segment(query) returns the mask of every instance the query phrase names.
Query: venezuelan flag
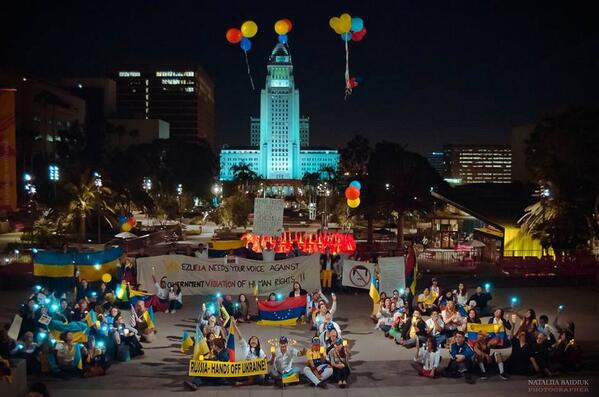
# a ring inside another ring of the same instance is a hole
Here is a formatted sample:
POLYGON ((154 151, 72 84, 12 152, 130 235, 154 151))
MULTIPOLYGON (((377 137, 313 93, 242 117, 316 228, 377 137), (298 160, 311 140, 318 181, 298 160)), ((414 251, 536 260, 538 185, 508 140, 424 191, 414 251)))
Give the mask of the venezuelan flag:
POLYGON ((33 254, 34 267, 33 272, 36 277, 55 279, 69 279, 73 277, 75 272, 75 266, 79 269, 79 277, 91 281, 100 281, 103 274, 107 273, 115 275, 118 261, 123 254, 122 248, 118 247, 114 247, 103 251, 91 252, 65 252, 47 251, 41 250, 33 254))
POLYGON ((376 284, 376 280, 374 274, 371 277, 371 282, 370 286, 369 295, 373 301, 374 304, 379 304, 380 302, 380 296, 377 285, 376 284))
POLYGON ((50 333, 54 339, 59 340, 61 339, 61 335, 65 332, 72 332, 74 342, 87 342, 89 333, 89 328, 86 321, 77 321, 68 323, 64 323, 60 321, 56 320, 51 320, 48 326, 50 333))
POLYGON ((235 342, 234 327, 231 327, 230 332, 227 339, 226 347, 229 353, 229 361, 234 362, 235 360, 235 342))
POLYGON ((499 338, 502 345, 506 338, 506 333, 503 324, 486 324, 468 323, 466 330, 466 336, 469 344, 472 346, 476 343, 476 341, 481 335, 488 339, 499 338))
POLYGON ((281 301, 257 301, 260 321, 258 321, 257 325, 290 326, 295 326, 300 317, 305 314, 307 302, 307 295, 296 297, 286 298, 281 301))
POLYGON ((138 302, 137 301, 141 300, 145 303, 152 299, 153 294, 141 291, 135 290, 130 288, 129 291, 129 301, 131 305, 136 306, 134 305, 138 302))
POLYGON ((411 247, 409 247, 406 257, 405 266, 405 271, 406 285, 409 289, 413 295, 417 294, 416 293, 416 283, 418 268, 416 261, 416 257, 414 249, 411 247))

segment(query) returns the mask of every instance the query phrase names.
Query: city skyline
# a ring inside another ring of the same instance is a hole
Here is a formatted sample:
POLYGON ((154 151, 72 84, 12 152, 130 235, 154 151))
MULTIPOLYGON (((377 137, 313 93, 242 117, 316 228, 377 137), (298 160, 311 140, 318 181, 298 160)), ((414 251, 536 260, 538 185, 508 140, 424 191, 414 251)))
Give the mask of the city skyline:
POLYGON ((37 4, 33 13, 29 6, 20 5, 8 15, 3 36, 9 40, 1 49, 5 67, 50 78, 107 76, 109 72, 133 59, 195 62, 205 67, 215 82, 217 120, 216 144, 240 145, 247 142, 247 116, 257 114, 259 90, 252 91, 248 82, 242 50, 225 42, 225 30, 249 19, 255 20, 260 28, 248 56, 257 88, 264 83, 259 63, 268 55, 276 36, 272 26, 278 18, 289 17, 295 25, 289 36, 290 48, 298 60, 298 82, 303 88, 302 109, 311 116, 312 144, 339 147, 358 133, 374 141, 387 140, 399 142, 423 154, 449 143, 509 143, 511 129, 516 126, 538 121, 543 114, 572 105, 597 103, 599 99, 599 78, 596 73, 599 36, 590 14, 583 4, 495 2, 426 6, 404 2, 379 4, 332 2, 310 6, 308 13, 304 2, 288 4, 269 3, 259 9, 254 5, 240 3, 230 6, 193 4, 177 1, 149 6, 143 2, 109 3, 101 7, 83 3, 37 4), (369 32, 359 45, 350 44, 350 72, 364 80, 347 101, 343 100, 343 43, 329 28, 327 19, 344 11, 363 17, 369 32))

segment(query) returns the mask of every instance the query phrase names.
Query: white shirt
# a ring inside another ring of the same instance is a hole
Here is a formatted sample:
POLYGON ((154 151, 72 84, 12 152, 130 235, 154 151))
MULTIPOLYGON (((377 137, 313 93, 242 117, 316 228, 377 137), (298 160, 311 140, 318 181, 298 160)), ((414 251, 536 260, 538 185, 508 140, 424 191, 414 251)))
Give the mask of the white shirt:
POLYGON ((200 250, 196 250, 194 254, 197 258, 207 259, 208 257, 208 250, 206 249, 204 249, 201 253, 200 250))
POLYGON ((292 347, 288 346, 286 352, 282 353, 278 347, 275 353, 274 368, 280 373, 285 373, 291 371, 293 367, 293 359, 298 356, 299 352, 298 350, 292 347))
POLYGON ((169 301, 173 301, 175 300, 182 304, 182 293, 177 294, 173 292, 169 292, 169 301))
MULTIPOLYGON (((325 322, 321 322, 318 328, 318 330, 320 334, 324 334, 325 328, 325 326, 328 324, 325 322)), ((332 323, 337 332, 339 337, 341 337, 341 331, 340 327, 336 322, 332 321, 330 321, 331 325, 332 323)))
POLYGON ((265 352, 261 349, 260 350, 257 355, 251 350, 249 345, 246 341, 245 339, 240 339, 240 345, 242 353, 242 356, 245 357, 245 360, 252 360, 260 358, 265 358, 266 356, 265 352))
POLYGON ((468 302, 468 294, 466 291, 464 295, 459 295, 457 290, 454 290, 454 297, 455 297, 458 304, 459 305, 466 306, 468 302))
POLYGON ((155 284, 156 291, 156 295, 157 295, 159 299, 164 300, 168 300, 169 296, 169 290, 166 288, 161 288, 160 284, 157 281, 155 284))
POLYGON ((263 261, 268 262, 274 262, 275 258, 275 254, 274 250, 270 249, 264 249, 262 252, 263 261))
POLYGON ((444 321, 440 318, 437 319, 437 322, 440 327, 440 330, 436 330, 434 322, 432 318, 430 318, 426 321, 427 329, 432 330, 431 333, 432 336, 436 336, 440 334, 443 330, 444 326, 444 321))
POLYGON ((438 367, 440 363, 441 356, 440 355, 440 351, 432 352, 427 351, 426 346, 421 346, 419 353, 419 358, 424 370, 431 370, 438 367))

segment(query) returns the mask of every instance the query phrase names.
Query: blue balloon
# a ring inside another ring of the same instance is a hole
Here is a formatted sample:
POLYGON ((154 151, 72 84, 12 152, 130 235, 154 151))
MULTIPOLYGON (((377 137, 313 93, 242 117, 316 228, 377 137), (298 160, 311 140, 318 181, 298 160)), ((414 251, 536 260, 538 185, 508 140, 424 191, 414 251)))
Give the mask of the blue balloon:
POLYGON ((364 22, 362 18, 356 17, 355 18, 351 18, 351 31, 356 32, 360 31, 362 30, 364 26, 364 22))
POLYGON ((117 218, 120 225, 124 224, 127 220, 128 219, 127 216, 123 215, 119 215, 118 218, 117 218))
POLYGON ((361 185, 359 181, 355 180, 350 183, 350 186, 352 186, 358 189, 359 190, 361 190, 361 185))
POLYGON ((352 34, 348 32, 344 33, 341 33, 340 36, 343 41, 350 41, 352 37, 352 34))
POLYGON ((250 50, 252 46, 250 39, 243 37, 240 42, 240 47, 246 52, 250 50))
POLYGON ((279 43, 284 44, 286 44, 288 41, 288 37, 285 33, 285 35, 279 35, 278 38, 279 43))

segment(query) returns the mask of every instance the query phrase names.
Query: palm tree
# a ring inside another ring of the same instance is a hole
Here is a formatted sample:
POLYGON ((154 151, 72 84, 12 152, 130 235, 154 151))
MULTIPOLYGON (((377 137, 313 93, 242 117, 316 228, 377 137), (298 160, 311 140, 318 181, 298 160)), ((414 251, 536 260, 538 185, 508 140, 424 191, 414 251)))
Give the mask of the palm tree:
POLYGON ((65 187, 71 198, 68 204, 66 219, 72 226, 77 221, 80 241, 84 241, 87 221, 87 218, 91 215, 93 211, 100 211, 99 219, 103 219, 112 226, 112 222, 107 215, 114 215, 114 209, 109 201, 112 196, 112 192, 109 188, 96 186, 93 179, 89 177, 82 177, 79 184, 69 184, 65 187))
POLYGON ((233 173, 233 177, 239 191, 243 193, 249 190, 250 186, 258 179, 258 174, 251 169, 250 166, 244 163, 240 163, 242 164, 232 165, 231 169, 233 173))

